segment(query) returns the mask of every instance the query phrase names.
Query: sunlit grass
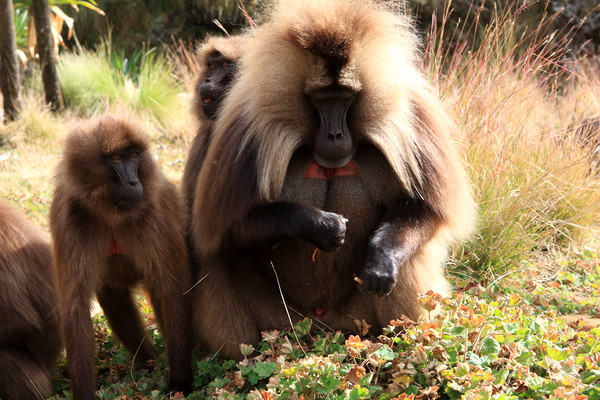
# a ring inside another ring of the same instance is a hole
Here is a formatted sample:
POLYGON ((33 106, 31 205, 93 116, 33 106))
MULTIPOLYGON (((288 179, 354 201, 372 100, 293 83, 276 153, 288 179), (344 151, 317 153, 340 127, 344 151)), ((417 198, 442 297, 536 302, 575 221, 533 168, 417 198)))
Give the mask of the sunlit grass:
POLYGON ((455 255, 451 272, 498 275, 515 268, 535 252, 571 244, 585 235, 589 228, 597 224, 600 213, 600 181, 588 173, 587 151, 573 136, 573 127, 583 118, 600 113, 598 73, 587 61, 566 59, 566 46, 569 35, 563 32, 552 38, 545 35, 551 16, 525 37, 515 37, 515 20, 523 10, 503 11, 488 27, 468 26, 464 29, 480 30, 478 47, 471 46, 457 38, 444 38, 444 27, 437 28, 429 41, 427 56, 430 76, 437 85, 460 128, 459 140, 463 146, 479 205, 479 223, 477 233, 455 255))
POLYGON ((180 81, 173 76, 173 69, 162 52, 156 49, 147 50, 134 60, 138 65, 123 68, 128 65, 122 54, 111 53, 110 42, 106 42, 95 51, 82 49, 76 53, 66 53, 62 55, 58 67, 59 77, 68 108, 84 116, 94 115, 107 110, 125 109, 144 117, 165 131, 171 131, 174 126, 181 130, 181 121, 187 122, 188 106, 181 94, 185 90, 180 81))

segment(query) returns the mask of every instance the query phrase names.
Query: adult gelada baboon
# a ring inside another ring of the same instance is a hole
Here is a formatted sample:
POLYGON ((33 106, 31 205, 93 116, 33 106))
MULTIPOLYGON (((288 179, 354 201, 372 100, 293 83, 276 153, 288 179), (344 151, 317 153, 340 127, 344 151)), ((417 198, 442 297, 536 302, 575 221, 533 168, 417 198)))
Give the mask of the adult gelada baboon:
POLYGON ((445 295, 450 291, 442 267, 450 242, 464 237, 472 230, 475 208, 463 163, 457 152, 452 123, 417 65, 417 42, 408 20, 366 1, 340 0, 287 1, 279 2, 268 21, 248 37, 234 83, 222 107, 199 179, 193 209, 193 228, 196 250, 203 256, 202 280, 195 295, 195 322, 199 336, 213 352, 220 349, 225 357, 239 358, 238 343, 257 343, 261 330, 285 327, 288 323, 283 299, 294 318, 309 316, 336 330, 357 331, 355 320, 365 321, 377 331, 403 314, 416 320, 423 313, 416 296, 430 289, 445 295), (315 253, 315 247, 328 252, 315 253))
POLYGON ((50 212, 50 222, 53 239, 58 283, 59 302, 73 394, 76 399, 94 399, 94 334, 90 316, 90 301, 95 293, 112 329, 125 346, 143 364, 156 356, 155 350, 146 332, 130 290, 140 282, 146 284, 166 344, 169 367, 169 390, 188 390, 191 378, 191 342, 189 320, 191 301, 184 294, 191 284, 183 227, 183 204, 175 186, 166 179, 156 165, 148 148, 147 138, 140 129, 126 119, 106 115, 75 128, 68 137, 56 178, 57 184, 50 212))
MULTIPOLYGON (((189 150, 182 178, 182 193, 186 204, 187 216, 186 221, 190 222, 191 211, 199 174, 206 154, 206 150, 210 141, 215 118, 221 106, 223 100, 233 80, 238 61, 241 56, 242 46, 242 36, 231 36, 227 37, 214 37, 209 39, 197 49, 197 59, 199 70, 194 94, 193 113, 199 124, 198 130, 189 150)), ((191 231, 188 226, 187 232, 188 238, 188 244, 193 274, 196 279, 199 267, 199 261, 194 252, 192 242, 189 236, 191 231)))
POLYGON ((205 156, 217 112, 219 111, 222 101, 232 82, 236 69, 237 62, 241 56, 243 40, 241 36, 230 36, 226 37, 214 37, 209 39, 197 49, 197 60, 199 68, 198 76, 194 94, 193 113, 199 124, 199 128, 190 148, 182 179, 182 189, 185 201, 191 207, 199 173, 205 156))
POLYGON ((53 392, 51 380, 61 349, 61 345, 57 303, 56 287, 53 273, 51 248, 46 236, 40 229, 22 215, 8 201, 0 200, 0 384, 0 399, 36 399, 50 397, 53 392))

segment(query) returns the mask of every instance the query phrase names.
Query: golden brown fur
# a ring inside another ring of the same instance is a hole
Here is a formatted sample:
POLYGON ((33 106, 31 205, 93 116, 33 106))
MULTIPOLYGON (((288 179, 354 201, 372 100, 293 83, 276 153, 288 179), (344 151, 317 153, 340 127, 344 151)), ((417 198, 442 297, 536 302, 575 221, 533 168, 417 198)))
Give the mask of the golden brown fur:
POLYGON ((53 392, 51 380, 61 349, 55 282, 52 267, 52 257, 49 243, 45 234, 5 200, 0 200, 0 275, 2 282, 0 293, 0 399, 35 399, 49 397, 53 392))
POLYGON ((73 394, 75 399, 94 398, 94 335, 90 317, 90 300, 96 295, 114 332, 138 361, 144 362, 156 356, 151 340, 146 333, 136 306, 131 297, 131 289, 139 283, 144 283, 148 289, 166 343, 170 372, 170 386, 177 389, 188 384, 191 377, 190 342, 188 320, 190 311, 189 299, 183 294, 191 286, 183 226, 183 204, 175 187, 161 173, 152 158, 145 135, 138 127, 124 119, 108 115, 84 123, 72 131, 67 139, 62 160, 58 167, 54 197, 50 212, 50 224, 53 238, 60 308, 73 394), (111 193, 117 181, 107 161, 109 155, 133 146, 139 150, 139 179, 143 187, 143 197, 135 208, 126 210, 114 204, 111 193), (111 247, 118 247, 120 252, 110 252, 111 247))
POLYGON ((456 150, 453 125, 417 65, 417 41, 406 18, 388 13, 375 4, 356 0, 282 1, 264 25, 253 32, 245 45, 237 79, 216 122, 205 165, 200 174, 193 211, 193 231, 197 250, 204 258, 201 274, 207 278, 198 286, 195 316, 200 338, 215 352, 225 343, 222 352, 229 357, 238 357, 236 343, 258 341, 260 330, 286 327, 287 319, 279 296, 278 283, 289 306, 299 314, 319 319, 333 329, 355 330, 353 319, 365 320, 377 330, 403 314, 415 319, 423 313, 417 302, 417 295, 431 289, 445 295, 450 291, 441 269, 450 242, 464 238, 473 228, 475 206, 463 164, 456 150), (305 178, 319 123, 308 97, 322 89, 343 87, 356 94, 346 120, 356 150, 353 160, 360 174, 323 180, 305 178), (311 259, 319 235, 297 234, 294 226, 329 218, 318 210, 336 213, 348 219, 347 229, 338 225, 336 235, 345 233, 345 241, 336 252, 319 252, 314 263, 311 259), (352 278, 365 274, 378 284, 379 264, 399 262, 382 287, 393 287, 386 297, 360 292, 352 278), (276 281, 270 262, 278 273, 276 281))

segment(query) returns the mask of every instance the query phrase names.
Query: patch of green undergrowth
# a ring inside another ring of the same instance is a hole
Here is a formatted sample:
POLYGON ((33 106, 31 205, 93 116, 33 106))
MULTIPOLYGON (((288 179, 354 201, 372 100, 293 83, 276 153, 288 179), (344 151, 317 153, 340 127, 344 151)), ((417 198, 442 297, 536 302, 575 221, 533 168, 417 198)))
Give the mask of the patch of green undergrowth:
MULTIPOLYGON (((326 333, 316 336, 308 335, 309 320, 296 326, 296 332, 270 332, 265 334, 266 340, 261 343, 262 355, 237 363, 227 362, 203 391, 201 396, 215 396, 226 399, 433 399, 438 398, 461 399, 531 399, 600 398, 600 328, 583 331, 556 318, 556 312, 552 310, 540 315, 518 295, 481 297, 477 289, 472 289, 445 300, 431 293, 420 300, 426 309, 442 309, 442 314, 432 319, 415 322, 404 319, 393 321, 379 337, 344 336, 339 333, 326 333)), ((205 366, 202 371, 211 370, 205 366)))
POLYGON ((163 54, 157 49, 133 52, 128 59, 123 53, 112 49, 110 42, 106 42, 95 51, 83 49, 76 53, 63 53, 57 66, 60 81, 68 108, 78 112, 85 116, 94 115, 104 111, 124 108, 144 116, 157 124, 167 128, 188 111, 187 107, 182 105, 182 84, 172 76, 172 68, 163 54))
MULTIPOLYGON (((100 314, 93 319, 95 338, 95 367, 97 371, 97 396, 101 399, 130 398, 139 398, 144 397, 150 399, 164 399, 168 376, 165 349, 162 337, 154 325, 149 332, 157 350, 161 355, 149 365, 142 366, 135 362, 133 357, 122 345, 114 335, 104 316, 100 314)), ((58 370, 53 382, 57 394, 51 398, 55 399, 72 398, 69 381, 66 361, 63 357, 60 362, 58 370)))
POLYGON ((520 273, 520 278, 504 281, 504 291, 518 293, 531 305, 541 310, 554 309, 559 314, 569 314, 584 315, 595 318, 600 318, 600 262, 596 253, 590 250, 583 250, 573 258, 558 261, 555 270, 545 270, 533 264, 528 264, 528 268, 520 273))
MULTIPOLYGON (((387 399, 509 399, 600 399, 600 328, 580 320, 563 318, 561 314, 572 310, 539 303, 534 299, 552 297, 551 293, 540 294, 541 284, 534 288, 526 282, 532 277, 525 276, 521 291, 490 285, 486 287, 475 281, 462 281, 451 298, 443 298, 431 292, 420 298, 420 305, 433 316, 415 322, 404 318, 393 321, 383 331, 370 336, 343 335, 339 332, 313 332, 310 320, 301 321, 292 330, 263 332, 263 340, 256 346, 240 345, 243 361, 222 360, 217 356, 195 356, 193 390, 187 399, 387 399)), ((150 370, 132 367, 132 358, 115 339, 103 317, 95 318, 99 398, 169 398, 165 393, 167 371, 161 335, 153 329, 153 339, 162 354, 150 370)), ((600 280, 600 261, 592 252, 586 252, 555 277, 557 284, 547 285, 547 290, 567 293, 574 284, 582 284, 586 293, 598 292, 600 280)), ((64 359, 54 384, 61 394, 54 399, 69 397, 64 359)), ((151 310, 146 303, 144 313, 150 316, 151 310)))

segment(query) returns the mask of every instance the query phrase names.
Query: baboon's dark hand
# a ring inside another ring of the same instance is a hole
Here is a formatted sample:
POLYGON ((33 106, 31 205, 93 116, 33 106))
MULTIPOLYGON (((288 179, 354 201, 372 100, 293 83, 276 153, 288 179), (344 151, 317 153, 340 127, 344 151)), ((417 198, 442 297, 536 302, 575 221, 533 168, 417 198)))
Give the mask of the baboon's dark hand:
POLYGON ((375 250, 371 249, 368 254, 366 262, 358 277, 362 283, 357 284, 360 290, 379 295, 379 296, 388 295, 396 285, 398 276, 398 271, 401 257, 398 257, 397 251, 392 251, 379 249, 375 250))
POLYGON ((347 221, 342 215, 330 212, 320 211, 319 215, 315 217, 313 228, 306 240, 316 246, 321 250, 326 251, 332 251, 340 247, 344 242, 346 231, 346 223, 347 221))

